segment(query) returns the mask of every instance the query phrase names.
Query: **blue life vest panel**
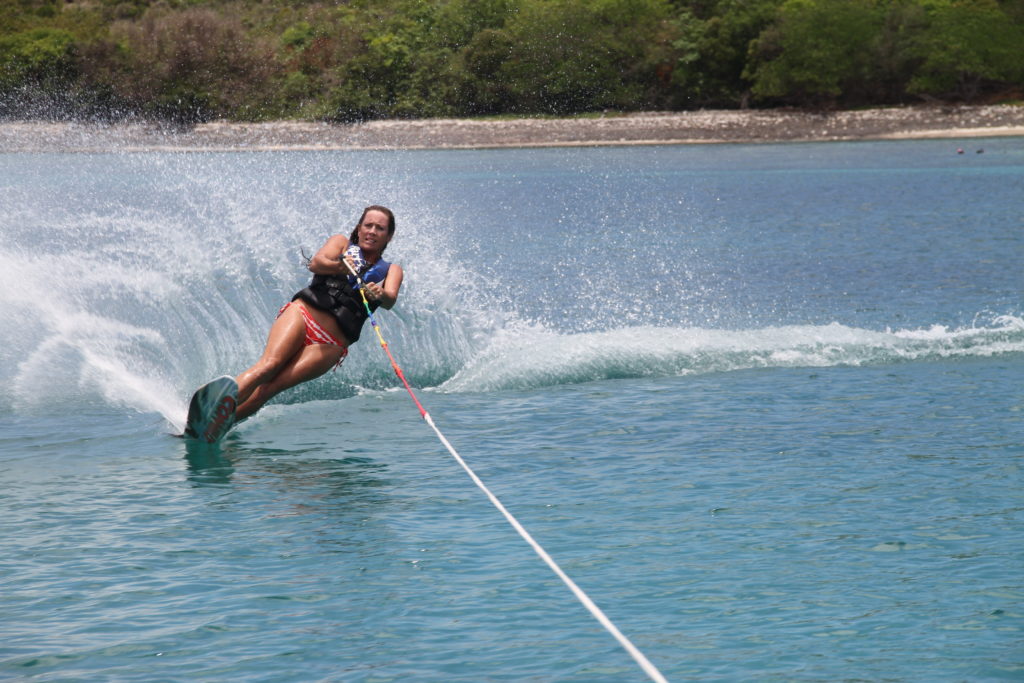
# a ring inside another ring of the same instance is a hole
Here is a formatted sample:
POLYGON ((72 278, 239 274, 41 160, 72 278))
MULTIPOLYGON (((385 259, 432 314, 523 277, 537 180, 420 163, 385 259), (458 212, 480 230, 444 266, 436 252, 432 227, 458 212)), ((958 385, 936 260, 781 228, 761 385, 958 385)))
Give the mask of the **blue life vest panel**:
MULTIPOLYGON (((362 253, 361 248, 354 244, 350 244, 345 253, 354 263, 357 271, 360 275, 364 282, 368 282, 381 283, 386 278, 390 265, 390 263, 380 259, 371 266, 368 267, 362 253)), ((354 275, 347 275, 351 286, 356 287, 357 281, 354 275)))

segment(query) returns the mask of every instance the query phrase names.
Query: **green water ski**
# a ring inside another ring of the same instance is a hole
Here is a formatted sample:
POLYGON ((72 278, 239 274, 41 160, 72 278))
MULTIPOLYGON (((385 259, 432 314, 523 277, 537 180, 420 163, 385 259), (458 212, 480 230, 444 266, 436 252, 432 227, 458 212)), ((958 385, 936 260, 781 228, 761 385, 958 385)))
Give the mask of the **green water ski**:
POLYGON ((186 426, 182 436, 187 440, 196 441, 208 444, 218 443, 235 424, 235 411, 237 402, 238 386, 233 378, 225 375, 217 378, 199 388, 191 398, 186 426))

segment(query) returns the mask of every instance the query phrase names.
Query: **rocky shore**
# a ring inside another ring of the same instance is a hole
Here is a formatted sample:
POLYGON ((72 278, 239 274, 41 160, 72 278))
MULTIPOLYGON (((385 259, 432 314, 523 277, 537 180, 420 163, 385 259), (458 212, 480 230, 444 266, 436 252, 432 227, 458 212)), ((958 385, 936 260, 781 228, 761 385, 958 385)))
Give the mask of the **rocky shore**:
POLYGON ((1024 106, 1001 105, 993 106, 930 106, 815 113, 781 110, 728 110, 669 113, 644 113, 573 118, 387 120, 353 124, 298 122, 244 123, 216 122, 178 128, 154 124, 119 124, 115 125, 33 122, 0 122, 0 152, 202 151, 444 149, 604 145, 743 143, 929 138, 959 138, 1024 135, 1024 106))

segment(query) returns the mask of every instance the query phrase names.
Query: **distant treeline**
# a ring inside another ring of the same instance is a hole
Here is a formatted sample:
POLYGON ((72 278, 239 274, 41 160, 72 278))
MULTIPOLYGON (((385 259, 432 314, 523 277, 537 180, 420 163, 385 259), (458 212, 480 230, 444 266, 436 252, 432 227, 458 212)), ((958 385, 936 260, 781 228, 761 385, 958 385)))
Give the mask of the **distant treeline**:
POLYGON ((0 0, 0 118, 118 119, 142 117, 188 122, 212 119, 257 120, 288 118, 340 121, 398 117, 573 114, 613 110, 629 111, 788 106, 823 108, 897 104, 933 100, 963 102, 1024 100, 1024 0, 355 0, 331 2, 292 0, 0 0))

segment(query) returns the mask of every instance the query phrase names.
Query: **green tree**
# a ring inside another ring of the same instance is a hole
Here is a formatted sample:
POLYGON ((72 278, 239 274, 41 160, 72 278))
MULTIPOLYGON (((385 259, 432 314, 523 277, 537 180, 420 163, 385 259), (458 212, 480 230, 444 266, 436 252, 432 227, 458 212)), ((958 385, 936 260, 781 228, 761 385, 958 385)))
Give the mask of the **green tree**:
POLYGON ((328 118, 345 121, 353 121, 390 116, 440 116, 475 112, 472 103, 478 91, 475 75, 467 69, 461 54, 480 32, 486 32, 501 26, 513 10, 514 0, 402 0, 389 8, 374 5, 372 17, 367 10, 357 10, 363 30, 363 49, 338 68, 338 84, 331 93, 328 118))
POLYGON ((753 82, 752 93, 765 100, 800 104, 831 105, 842 99, 852 100, 855 92, 863 92, 873 75, 872 57, 884 18, 883 12, 870 0, 788 0, 780 9, 777 20, 762 32, 751 47, 751 60, 745 73, 753 82))
POLYGON ((515 110, 513 90, 502 76, 502 67, 512 59, 514 37, 504 29, 488 28, 477 32, 469 43, 460 52, 458 56, 459 73, 462 79, 457 89, 461 111, 470 114, 491 114, 515 110))
POLYGON ((995 0, 927 0, 921 3, 923 14, 915 31, 907 31, 904 50, 916 63, 907 91, 917 94, 972 100, 988 85, 1024 84, 1024 27, 1012 21, 995 0))
POLYGON ((775 17, 782 0, 723 0, 709 9, 711 15, 704 18, 686 9, 681 10, 677 19, 680 35, 672 44, 678 53, 672 76, 672 82, 682 92, 678 104, 715 105, 746 105, 749 95, 750 84, 743 76, 751 44, 775 17))
POLYGON ((505 25, 511 42, 508 59, 501 64, 496 75, 507 85, 515 110, 525 113, 564 114, 613 108, 632 108, 656 101, 659 88, 658 65, 670 59, 672 32, 670 5, 662 0, 522 0, 518 11, 505 25))

